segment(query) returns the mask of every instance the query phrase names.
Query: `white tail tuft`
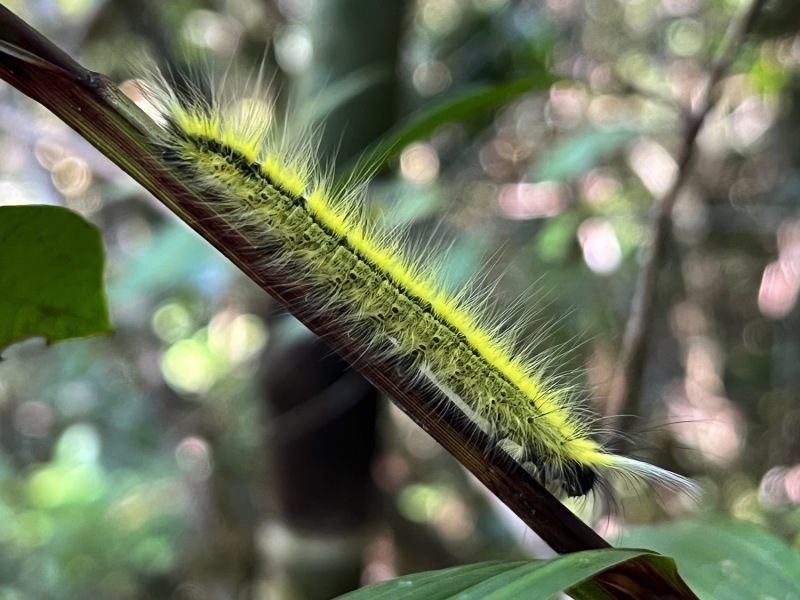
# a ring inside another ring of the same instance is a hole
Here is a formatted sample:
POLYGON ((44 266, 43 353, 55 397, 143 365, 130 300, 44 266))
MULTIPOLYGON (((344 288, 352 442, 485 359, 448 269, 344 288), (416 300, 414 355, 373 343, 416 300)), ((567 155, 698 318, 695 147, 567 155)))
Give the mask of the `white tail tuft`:
POLYGON ((612 464, 606 466, 607 469, 622 476, 629 476, 646 481, 652 484, 659 484, 673 492, 686 495, 697 502, 702 494, 702 488, 694 481, 686 477, 648 463, 628 457, 616 455, 612 464))

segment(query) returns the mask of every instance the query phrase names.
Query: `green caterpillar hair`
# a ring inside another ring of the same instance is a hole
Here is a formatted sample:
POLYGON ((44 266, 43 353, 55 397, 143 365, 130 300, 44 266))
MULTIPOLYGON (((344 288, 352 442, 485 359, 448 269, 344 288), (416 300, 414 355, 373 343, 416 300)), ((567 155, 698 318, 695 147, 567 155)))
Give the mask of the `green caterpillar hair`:
POLYGON ((332 193, 314 159, 313 144, 295 145, 284 140, 273 125, 269 103, 253 99, 207 100, 194 91, 177 91, 158 76, 149 85, 161 126, 158 143, 176 167, 210 195, 209 208, 246 234, 262 257, 264 270, 278 268, 313 293, 313 300, 320 310, 333 306, 345 314, 351 333, 365 344, 377 344, 395 357, 414 361, 413 377, 418 377, 443 391, 475 424, 493 437, 498 445, 548 487, 576 497, 588 493, 603 473, 616 472, 662 482, 676 489, 694 489, 691 481, 663 469, 609 452, 593 439, 591 418, 577 405, 573 394, 545 376, 539 360, 519 354, 513 329, 509 332, 482 308, 486 297, 445 291, 437 267, 409 255, 398 232, 383 231, 362 216, 362 185, 344 193, 332 193))

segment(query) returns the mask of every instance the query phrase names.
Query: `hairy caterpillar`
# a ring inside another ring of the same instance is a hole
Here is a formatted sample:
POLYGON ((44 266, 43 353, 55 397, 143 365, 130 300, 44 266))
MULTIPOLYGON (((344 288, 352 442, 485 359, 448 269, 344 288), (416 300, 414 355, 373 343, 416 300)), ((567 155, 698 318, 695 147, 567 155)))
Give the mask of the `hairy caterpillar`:
POLYGON ((344 308, 352 334, 368 344, 379 340, 393 356, 413 360, 416 375, 442 390, 475 424, 495 438, 499 446, 551 489, 576 497, 587 494, 605 471, 658 480, 674 488, 692 490, 693 484, 683 477, 648 464, 611 453, 593 439, 590 419, 575 403, 571 393, 547 378, 534 358, 518 354, 514 331, 507 332, 480 307, 485 297, 446 291, 439 281, 437 268, 411 258, 398 234, 382 230, 362 217, 360 184, 347 191, 333 191, 320 174, 311 144, 295 145, 275 131, 267 104, 256 100, 208 100, 190 85, 177 89, 158 76, 147 85, 161 124, 157 142, 171 163, 214 199, 208 201, 213 210, 234 226, 247 232, 267 269, 278 268, 311 287, 322 306, 344 308))

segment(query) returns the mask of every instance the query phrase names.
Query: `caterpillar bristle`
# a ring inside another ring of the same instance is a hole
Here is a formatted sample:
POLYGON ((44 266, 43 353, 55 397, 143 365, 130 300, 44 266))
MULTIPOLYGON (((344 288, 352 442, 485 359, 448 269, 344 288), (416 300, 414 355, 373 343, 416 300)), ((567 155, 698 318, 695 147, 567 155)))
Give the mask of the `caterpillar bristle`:
POLYGON ((271 104, 250 93, 227 99, 217 93, 205 98, 194 85, 171 86, 164 76, 154 76, 146 86, 159 116, 160 132, 156 141, 175 168, 200 190, 210 192, 209 208, 252 240, 253 248, 263 250, 262 269, 279 269, 311 292, 309 301, 320 310, 337 307, 353 333, 365 346, 376 345, 398 358, 410 358, 416 370, 410 377, 421 377, 440 390, 469 418, 475 428, 487 432, 499 446, 545 485, 567 496, 587 495, 604 473, 617 473, 662 483, 669 488, 694 491, 693 483, 683 477, 645 463, 612 454, 593 439, 593 422, 585 408, 580 407, 570 383, 547 375, 549 355, 535 357, 518 351, 519 326, 509 324, 484 310, 490 299, 486 294, 473 294, 471 285, 456 293, 446 289, 440 267, 426 259, 414 258, 402 232, 382 230, 362 217, 363 182, 353 181, 336 192, 317 163, 314 140, 287 139, 276 126, 271 104))
POLYGON ((673 493, 686 495, 695 502, 701 497, 701 488, 697 483, 686 477, 643 461, 624 456, 614 455, 612 461, 607 467, 610 474, 642 481, 658 485, 673 493))

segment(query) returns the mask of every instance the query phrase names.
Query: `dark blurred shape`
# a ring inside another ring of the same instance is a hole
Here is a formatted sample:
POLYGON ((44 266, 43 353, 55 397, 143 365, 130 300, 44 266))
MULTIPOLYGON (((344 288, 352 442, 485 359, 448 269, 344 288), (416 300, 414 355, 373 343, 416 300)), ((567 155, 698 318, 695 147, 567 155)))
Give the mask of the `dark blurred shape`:
POLYGON ((275 478, 273 482, 279 505, 280 516, 289 526, 305 532, 326 534, 359 526, 369 517, 373 486, 369 472, 375 446, 375 423, 377 391, 342 359, 317 338, 306 337, 276 354, 268 353, 264 375, 266 389, 273 412, 270 442, 275 478))

